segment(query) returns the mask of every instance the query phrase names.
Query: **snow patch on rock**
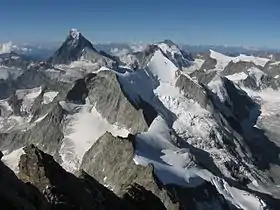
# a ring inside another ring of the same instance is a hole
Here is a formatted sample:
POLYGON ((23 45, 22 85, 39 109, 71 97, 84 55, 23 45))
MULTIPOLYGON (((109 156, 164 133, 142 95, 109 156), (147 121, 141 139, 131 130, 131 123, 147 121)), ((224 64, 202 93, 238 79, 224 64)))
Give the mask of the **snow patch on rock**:
POLYGON ((78 170, 82 160, 83 156, 88 149, 95 143, 95 141, 107 131, 115 135, 126 137, 130 133, 126 130, 121 128, 116 125, 109 124, 97 111, 94 106, 87 103, 86 105, 79 105, 62 101, 60 104, 63 108, 70 113, 66 118, 66 125, 64 129, 64 137, 62 145, 60 150, 60 154, 62 159, 62 165, 65 170, 72 172, 78 170))
POLYGON ((1 160, 2 160, 4 164, 5 164, 12 170, 17 174, 19 172, 18 163, 19 165, 20 156, 23 154, 25 154, 23 150, 23 148, 21 148, 16 150, 15 150, 11 152, 10 152, 7 150, 3 152, 4 155, 1 160))
POLYGON ((47 104, 51 103, 58 94, 60 92, 54 91, 47 91, 49 92, 45 92, 43 96, 43 102, 41 103, 46 104, 47 104))

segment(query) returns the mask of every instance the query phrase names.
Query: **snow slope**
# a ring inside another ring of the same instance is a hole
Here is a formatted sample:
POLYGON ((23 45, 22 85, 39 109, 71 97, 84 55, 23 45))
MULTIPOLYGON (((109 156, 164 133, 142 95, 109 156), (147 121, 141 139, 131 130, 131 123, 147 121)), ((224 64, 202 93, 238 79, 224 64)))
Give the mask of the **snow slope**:
POLYGON ((257 65, 264 67, 269 60, 270 59, 258 57, 245 55, 243 54, 240 55, 233 60, 235 62, 244 61, 248 62, 252 62, 256 64, 257 65))
POLYGON ((249 74, 250 75, 254 77, 258 87, 259 86, 260 86, 262 82, 261 80, 263 76, 267 76, 266 75, 264 72, 257 68, 253 67, 247 70, 249 74))
POLYGON ((173 144, 171 139, 170 130, 167 125, 163 118, 157 117, 153 122, 147 132, 140 134, 136 136, 136 147, 134 160, 136 164, 146 165, 150 163, 154 165, 156 174, 161 181, 165 184, 177 184, 182 186, 191 187, 195 187, 203 183, 205 181, 191 171, 195 166, 188 152, 183 149, 180 149, 173 144))
POLYGON ((161 51, 157 50, 154 54, 147 66, 149 71, 153 74, 155 78, 156 78, 161 82, 166 82, 175 81, 176 73, 176 72, 178 69, 170 60, 163 55, 161 51))
POLYGON ((189 74, 195 71, 200 69, 205 60, 197 58, 195 60, 191 62, 191 66, 183 69, 183 73, 184 72, 189 74))
POLYGON ((225 77, 234 82, 237 82, 241 80, 245 80, 248 76, 249 75, 243 72, 239 73, 237 73, 230 75, 229 75, 225 77))
POLYGON ((235 58, 231 57, 230 57, 218 52, 211 50, 210 51, 210 57, 217 60, 217 63, 215 68, 218 70, 222 70, 221 71, 225 69, 225 68, 229 63, 231 61, 235 58))
POLYGON ((182 54, 179 48, 175 45, 170 45, 170 46, 165 43, 160 43, 156 45, 166 54, 167 52, 171 53, 172 56, 174 56, 174 54, 178 54, 178 55, 182 56, 182 54))
POLYGON ((31 108, 36 98, 40 95, 42 90, 41 87, 36 87, 38 88, 28 89, 21 89, 16 91, 16 94, 19 100, 23 100, 21 108, 22 113, 23 112, 30 113, 31 108))
MULTIPOLYGON (((209 89, 214 93, 217 95, 221 102, 229 101, 228 100, 229 96, 228 96, 227 92, 224 87, 223 85, 222 78, 220 76, 216 75, 208 84, 209 89)), ((240 75, 236 75, 232 76, 235 80, 238 78, 240 78, 240 75)), ((242 77, 245 75, 241 75, 242 77)))
POLYGON ((10 168, 16 173, 18 173, 19 169, 18 166, 19 160, 21 155, 24 154, 23 148, 21 148, 16 150, 15 150, 10 153, 9 151, 4 151, 3 154, 4 155, 1 160, 10 168))
POLYGON ((64 129, 64 137, 62 145, 60 150, 60 154, 63 161, 61 165, 68 171, 73 172, 78 170, 84 154, 94 143, 95 141, 107 131, 112 133, 114 135, 122 136, 126 137, 129 133, 127 130, 120 128, 116 125, 112 125, 107 122, 97 111, 93 106, 88 103, 85 105, 78 105, 62 101, 60 104, 62 107, 70 113, 66 118, 66 125, 64 129))
POLYGON ((227 56, 221 53, 211 50, 210 51, 210 57, 217 60, 216 69, 217 70, 224 70, 227 65, 232 61, 235 63, 239 62, 240 61, 252 62, 256 64, 257 65, 264 67, 265 65, 265 64, 270 60, 266 58, 262 58, 253 56, 249 56, 242 54, 236 57, 233 57, 227 56))
POLYGON ((51 103, 58 94, 60 92, 54 91, 47 91, 49 92, 45 92, 43 96, 43 100, 42 102, 43 104, 47 104, 51 103))
MULTIPOLYGON (((212 183, 222 195, 234 205, 240 208, 247 209, 263 209, 265 204, 255 196, 230 186, 227 182, 215 176, 207 170, 203 170, 194 163, 189 149, 185 148, 180 148, 176 143, 176 138, 173 131, 193 146, 209 152, 215 162, 224 173, 230 177, 223 165, 223 161, 234 160, 226 151, 215 149, 215 143, 209 139, 210 132, 217 126, 211 114, 197 103, 183 96, 175 86, 176 78, 176 69, 174 64, 164 56, 160 51, 156 51, 147 66, 146 70, 131 73, 119 74, 119 80, 125 90, 132 99, 134 95, 139 95, 143 99, 153 105, 159 114, 157 118, 155 118, 148 131, 137 135, 136 139, 134 160, 136 164, 146 165, 150 163, 154 165, 157 177, 165 184, 175 184, 188 187, 195 187, 200 185, 207 181, 212 183), (164 113, 163 108, 166 108, 176 115, 176 119, 171 123, 164 113), (145 91, 141 91, 141 79, 142 81, 142 86, 145 91), (156 85, 150 85, 154 83, 154 78, 156 78, 156 85), (160 103, 155 103, 157 97, 160 103), (164 105, 159 107, 158 104, 164 105)), ((223 137, 216 131, 217 139, 223 137)))

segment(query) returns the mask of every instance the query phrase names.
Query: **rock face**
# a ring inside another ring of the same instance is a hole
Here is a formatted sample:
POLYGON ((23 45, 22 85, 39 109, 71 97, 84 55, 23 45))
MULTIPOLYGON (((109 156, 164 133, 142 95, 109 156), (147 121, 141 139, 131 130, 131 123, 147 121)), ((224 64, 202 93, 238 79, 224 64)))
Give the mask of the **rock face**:
POLYGON ((207 70, 205 71, 212 69, 214 69, 217 63, 217 60, 210 57, 208 57, 204 62, 201 67, 200 70, 207 70))
POLYGON ((95 68, 97 69, 101 67, 102 66, 108 66, 113 67, 111 66, 116 65, 116 60, 112 59, 113 58, 107 55, 108 54, 98 52, 93 46, 91 42, 85 38, 82 34, 74 29, 72 29, 64 42, 61 46, 54 54, 49 60, 49 63, 54 64, 68 64, 72 62, 72 61, 83 60, 98 64, 99 65, 95 68))
POLYGON ((114 192, 125 200, 130 200, 135 197, 133 202, 143 205, 147 202, 153 201, 154 205, 161 206, 160 202, 164 205, 166 209, 174 210, 185 209, 204 209, 227 208, 231 207, 216 190, 214 186, 207 182, 196 188, 185 188, 170 184, 171 185, 163 185, 154 173, 153 165, 144 166, 136 165, 133 159, 134 155, 134 137, 132 134, 127 138, 114 137, 109 132, 100 137, 98 140, 85 154, 80 168, 85 171, 114 192), (96 168, 100 168, 102 170, 96 170, 96 168), (139 201, 139 197, 144 197, 139 201), (215 203, 215 206, 209 207, 215 203), (142 194, 146 196, 140 196, 142 194), (135 198, 138 194, 138 198, 135 198))
POLYGON ((185 51, 179 48, 173 41, 169 40, 164 40, 164 41, 159 43, 158 45, 164 53, 169 60, 171 61, 180 69, 186 68, 190 66, 194 60, 190 52, 185 51), (165 45, 167 46, 164 46, 165 45))
POLYGON ((235 62, 231 61, 226 67, 223 71, 222 73, 224 76, 228 75, 237 74, 235 73, 245 72, 249 69, 253 67, 261 69, 263 68, 260 66, 258 66, 252 62, 247 62, 243 61, 235 62))
POLYGON ((9 53, 1 54, 0 55, 0 65, 3 66, 10 67, 14 68, 27 69, 30 64, 32 63, 31 59, 30 59, 23 55, 20 55, 14 52, 9 53))
POLYGON ((201 86, 194 81, 188 76, 181 74, 177 80, 176 82, 176 86, 182 91, 185 96, 197 102, 204 108, 206 108, 208 99, 205 91, 201 86))
POLYGON ((190 74, 190 76, 194 79, 195 79, 200 83, 206 85, 218 74, 214 71, 212 71, 208 72, 202 69, 202 68, 199 70, 197 70, 190 74))
POLYGON ((70 30, 69 34, 66 39, 62 45, 54 54, 49 60, 50 63, 55 64, 66 64, 79 59, 84 49, 87 48, 91 49, 93 51, 97 52, 94 48, 90 41, 87 40, 83 35, 78 32, 77 32, 76 36, 72 36, 72 30, 70 30))
POLYGON ((133 159, 134 153, 133 143, 132 142, 134 137, 130 135, 129 139, 125 139, 113 136, 109 133, 105 133, 85 154, 81 165, 81 169, 86 171, 87 173, 91 175, 101 183, 114 191, 118 195, 121 197, 131 196, 130 190, 128 191, 128 195, 126 195, 127 189, 131 184, 136 183, 141 186, 150 191, 160 199, 165 205, 167 209, 176 209, 177 205, 172 202, 168 196, 166 191, 158 187, 153 174, 153 167, 150 165, 146 167, 142 166, 138 166, 134 163, 133 159), (102 170, 94 170, 99 167, 102 170))
POLYGON ((271 62, 273 61, 269 62, 265 65, 264 70, 264 72, 268 74, 270 76, 274 78, 279 78, 280 72, 280 63, 278 62, 271 62))
POLYGON ((1 209, 14 210, 33 210, 37 209, 46 210, 51 210, 50 206, 47 201, 41 193, 34 186, 29 183, 24 183, 20 180, 17 177, 9 168, 0 161, 0 195, 1 209))
POLYGON ((145 68, 152 57, 154 53, 158 48, 156 45, 148 45, 145 49, 145 50, 138 52, 137 52, 132 55, 136 57, 135 58, 138 62, 138 63, 137 67, 143 69, 141 68, 145 68))
POLYGON ((25 154, 21 156, 19 164, 20 169, 19 174, 20 179, 33 185, 43 194, 50 205, 52 209, 90 209, 88 210, 97 209, 121 209, 125 207, 121 200, 115 196, 112 192, 105 188, 84 172, 81 172, 77 177, 63 170, 61 166, 53 160, 51 156, 41 151, 33 145, 24 148, 25 154))
POLYGON ((86 83, 84 79, 78 79, 80 80, 76 80, 74 86, 73 84, 73 88, 67 93, 66 99, 69 101, 79 104, 85 104, 85 100, 88 95, 88 91, 86 83))
POLYGON ((236 116, 238 120, 242 123, 245 119, 249 119, 252 123, 255 123, 257 116, 259 116, 260 111, 259 110, 259 105, 258 105, 248 96, 246 92, 235 86, 233 82, 223 77, 222 80, 225 88, 229 97, 226 106, 228 106, 236 116))
MULTIPOLYGON (((87 85, 89 92, 88 97, 93 104, 96 104, 96 108, 101 114, 105 118, 112 124, 118 123, 119 125, 124 127, 132 131, 133 133, 147 130, 149 124, 147 123, 151 120, 146 120, 145 115, 147 108, 138 107, 131 102, 128 97, 125 96, 115 73, 110 71, 101 71, 94 77, 89 80, 87 85)), ((152 109, 149 106, 148 109, 152 109)))
POLYGON ((248 77, 244 80, 242 82, 243 85, 248 88, 255 90, 261 90, 267 88, 271 88, 275 90, 279 89, 280 85, 280 81, 268 75, 264 74, 259 78, 255 77, 257 76, 252 75, 248 75, 248 77))
POLYGON ((162 210, 166 209, 161 200, 150 191, 137 184, 129 185, 125 190, 122 198, 118 197, 111 191, 98 182, 84 171, 78 171, 76 175, 66 172, 58 163, 54 161, 53 157, 43 152, 33 145, 24 148, 24 154, 20 157, 19 166, 19 172, 18 177, 6 166, 0 160, 0 194, 1 208, 6 210, 68 210, 72 209, 75 210, 86 209, 91 210, 95 209, 100 210, 106 209, 110 210, 128 210, 132 209, 139 210, 145 209, 162 210))
POLYGON ((64 111, 60 105, 57 102, 51 109, 49 113, 39 122, 28 130, 19 131, 15 131, 8 133, 0 135, 1 142, 0 144, 0 148, 4 150, 8 149, 10 150, 17 149, 24 146, 32 143, 36 144, 40 146, 40 148, 53 154, 54 154, 58 151, 63 137, 62 126, 62 120, 64 115, 64 111))

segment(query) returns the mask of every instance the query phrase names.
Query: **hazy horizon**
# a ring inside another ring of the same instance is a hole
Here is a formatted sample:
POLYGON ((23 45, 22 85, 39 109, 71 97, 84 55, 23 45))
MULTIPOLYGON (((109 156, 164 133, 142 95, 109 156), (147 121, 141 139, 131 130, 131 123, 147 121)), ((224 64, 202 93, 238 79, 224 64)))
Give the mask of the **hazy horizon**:
POLYGON ((246 0, 248 1, 237 0, 232 2, 219 0, 207 1, 208 0, 194 1, 186 1, 180 0, 157 2, 144 0, 140 2, 134 2, 126 0, 116 1, 111 0, 95 1, 84 0, 84 1, 69 1, 64 0, 56 1, 52 0, 45 2, 33 0, 25 1, 10 1, 1 4, 1 11, 0 16, 2 33, 0 35, 0 43, 11 41, 16 43, 33 42, 50 42, 63 40, 70 28, 76 28, 80 31, 88 38, 94 42, 100 43, 115 42, 113 43, 132 42, 152 42, 166 39, 170 39, 177 43, 193 45, 219 45, 279 48, 280 44, 279 34, 280 30, 277 26, 280 21, 280 2, 273 0, 264 1, 246 0))

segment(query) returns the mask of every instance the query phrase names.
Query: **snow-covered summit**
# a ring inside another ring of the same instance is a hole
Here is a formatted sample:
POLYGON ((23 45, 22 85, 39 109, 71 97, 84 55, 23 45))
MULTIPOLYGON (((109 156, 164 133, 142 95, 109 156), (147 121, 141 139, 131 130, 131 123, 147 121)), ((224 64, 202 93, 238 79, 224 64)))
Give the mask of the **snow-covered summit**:
POLYGON ((215 51, 214 50, 210 50, 210 58, 215 59, 217 62, 215 68, 217 70, 224 70, 229 63, 232 62, 236 63, 242 61, 247 62, 251 62, 255 64, 256 65, 263 67, 269 62, 269 59, 265 58, 258 57, 241 54, 239 56, 235 57, 231 57, 215 51))
POLYGON ((71 30, 70 28, 69 35, 74 39, 79 39, 80 33, 77 29, 73 28, 71 30))

